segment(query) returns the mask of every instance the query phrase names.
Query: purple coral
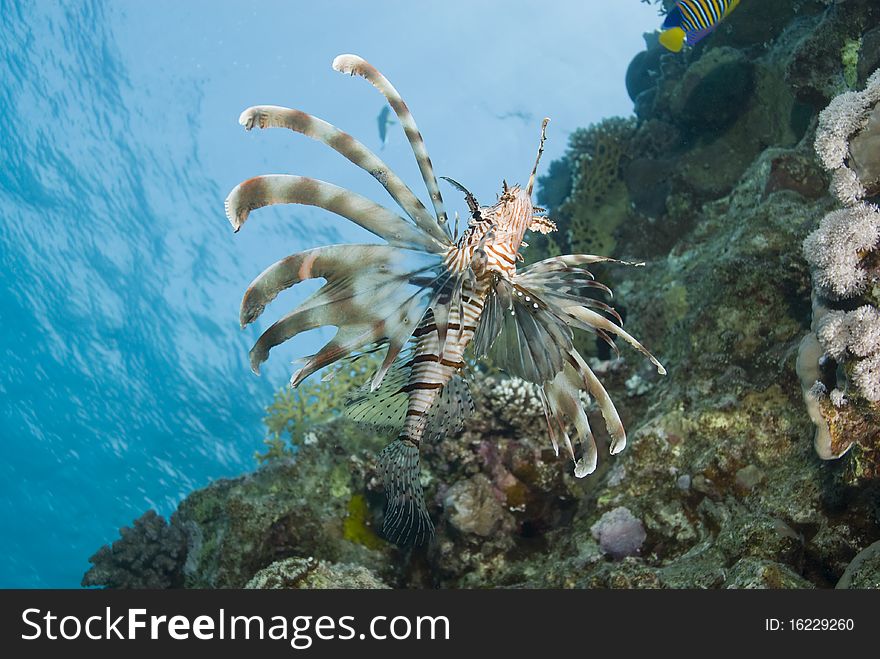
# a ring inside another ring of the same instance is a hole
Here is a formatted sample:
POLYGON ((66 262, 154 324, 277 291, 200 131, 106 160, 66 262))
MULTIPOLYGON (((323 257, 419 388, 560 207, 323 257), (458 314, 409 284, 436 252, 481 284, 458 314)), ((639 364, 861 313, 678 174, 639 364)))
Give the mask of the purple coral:
POLYGON ((179 588, 184 584, 183 566, 187 553, 187 538, 183 530, 176 523, 169 524, 152 509, 134 521, 133 526, 120 529, 121 537, 110 546, 104 545, 89 560, 93 564, 81 581, 83 586, 103 586, 109 588, 134 589, 156 589, 179 588))
POLYGON ((592 535, 599 543, 601 551, 618 560, 628 556, 637 555, 646 538, 646 533, 642 523, 627 507, 619 507, 603 514, 600 518, 591 528, 592 535))

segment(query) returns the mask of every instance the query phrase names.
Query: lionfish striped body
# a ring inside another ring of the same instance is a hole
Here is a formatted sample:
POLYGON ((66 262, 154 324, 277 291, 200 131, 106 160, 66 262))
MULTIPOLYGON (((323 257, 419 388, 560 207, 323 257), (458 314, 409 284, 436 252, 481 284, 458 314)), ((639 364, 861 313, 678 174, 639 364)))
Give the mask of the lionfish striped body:
POLYGON ((292 203, 318 206, 346 218, 382 238, 387 244, 325 246, 294 254, 267 268, 248 288, 241 307, 241 326, 252 323, 279 292, 309 278, 324 278, 325 284, 312 296, 265 331, 249 353, 255 373, 273 347, 306 330, 328 325, 337 326, 337 334, 293 375, 290 386, 296 386, 314 372, 337 361, 384 349, 384 360, 367 385, 349 394, 347 411, 351 418, 394 429, 398 434, 379 457, 387 500, 383 530, 387 538, 402 544, 423 542, 433 531, 419 480, 419 450, 422 442, 437 440, 461 427, 472 405, 462 372, 468 353, 478 358, 489 356, 499 368, 538 385, 553 446, 563 443, 576 463, 575 474, 581 478, 596 469, 597 450, 579 394, 583 390, 595 397, 610 434, 612 454, 624 449, 626 435, 609 395, 572 344, 572 327, 592 332, 610 343, 616 335, 640 350, 664 373, 663 367, 620 326, 620 318, 611 307, 580 292, 589 287, 611 293, 588 272, 587 265, 612 259, 584 254, 549 258, 518 271, 516 267, 526 231, 550 232, 556 228, 530 201, 548 119, 543 122, 538 155, 526 189, 506 184, 496 204, 485 208, 460 183, 446 179, 466 195, 470 216, 465 231, 451 230, 433 167, 413 117, 394 87, 372 66, 355 55, 341 55, 332 62, 335 70, 366 78, 386 97, 411 145, 433 207, 432 214, 394 172, 363 144, 330 124, 303 112, 275 106, 256 106, 245 110, 239 121, 247 128, 283 127, 320 140, 375 177, 402 209, 406 218, 352 192, 315 179, 289 175, 268 175, 249 179, 233 189, 226 201, 226 214, 237 232, 252 210, 271 204, 292 203), (578 457, 568 432, 573 424, 581 447, 578 457))

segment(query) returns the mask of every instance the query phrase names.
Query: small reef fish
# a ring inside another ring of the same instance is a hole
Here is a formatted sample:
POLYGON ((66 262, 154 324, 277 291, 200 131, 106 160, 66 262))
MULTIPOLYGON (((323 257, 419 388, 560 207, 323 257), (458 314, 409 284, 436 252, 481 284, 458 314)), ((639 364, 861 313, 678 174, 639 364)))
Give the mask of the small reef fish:
POLYGON ((351 418, 393 431, 397 436, 380 454, 378 462, 386 494, 383 534, 400 545, 424 543, 434 532, 420 483, 420 445, 460 430, 473 407, 465 377, 465 361, 489 356, 497 367, 537 385, 552 444, 557 453, 561 442, 575 463, 575 476, 582 477, 595 471, 598 453, 579 392, 586 391, 596 400, 608 430, 612 455, 625 447, 625 431, 608 393, 573 344, 572 328, 589 331, 611 344, 615 335, 640 351, 664 374, 664 367, 621 326, 620 316, 609 305, 582 293, 588 288, 611 294, 587 269, 592 263, 619 262, 607 257, 580 254, 552 257, 517 270, 525 232, 554 232, 557 226, 531 202, 537 171, 543 150, 548 119, 543 120, 536 162, 525 187, 504 183, 496 204, 484 206, 456 180, 442 177, 464 194, 470 215, 463 231, 449 222, 433 166, 413 116, 394 86, 375 68, 357 55, 341 55, 332 62, 336 71, 365 78, 384 95, 403 128, 414 154, 434 212, 375 154, 349 134, 310 114, 278 106, 257 106, 246 109, 238 120, 246 129, 283 127, 320 141, 372 175, 399 205, 402 215, 353 192, 316 179, 290 175, 261 175, 237 185, 226 198, 226 215, 237 232, 253 210, 273 204, 307 204, 334 212, 382 238, 386 243, 329 245, 293 254, 270 266, 251 283, 241 304, 241 327, 251 324, 280 292, 306 279, 323 278, 325 285, 299 306, 269 327, 250 350, 250 365, 256 374, 274 347, 304 331, 323 326, 337 326, 337 333, 290 378, 293 387, 321 368, 384 350, 382 364, 363 386, 349 394, 347 412, 351 418), (576 452, 568 431, 573 427, 581 450, 576 452))
POLYGON ((738 6, 740 0, 680 0, 668 14, 663 24, 663 31, 659 37, 659 41, 664 47, 673 52, 680 52, 686 42, 689 46, 693 46, 717 28, 720 23, 738 6))
POLYGON ((384 105, 381 110, 377 118, 378 128, 381 146, 383 150, 387 142, 388 134, 388 128, 396 123, 390 117, 390 108, 388 105, 384 105))

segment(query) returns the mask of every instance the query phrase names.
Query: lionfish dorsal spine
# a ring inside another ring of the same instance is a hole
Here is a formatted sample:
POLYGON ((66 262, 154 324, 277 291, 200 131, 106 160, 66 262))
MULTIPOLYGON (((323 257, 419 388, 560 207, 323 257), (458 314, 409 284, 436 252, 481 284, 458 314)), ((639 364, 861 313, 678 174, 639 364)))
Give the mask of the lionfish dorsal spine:
POLYGON ((376 68, 357 55, 345 54, 336 57, 332 64, 334 70, 351 75, 357 75, 366 79, 383 94, 398 118, 414 153, 419 169, 433 205, 438 223, 445 227, 448 233, 447 218, 442 197, 432 163, 425 146, 424 140, 409 109, 396 89, 376 68))
POLYGON ((247 129, 284 128, 304 135, 329 146, 375 178, 419 228, 429 234, 443 246, 448 248, 449 238, 440 228, 436 220, 412 191, 390 167, 372 151, 353 137, 328 122, 301 111, 278 106, 263 105, 249 107, 240 116, 239 123, 247 129))

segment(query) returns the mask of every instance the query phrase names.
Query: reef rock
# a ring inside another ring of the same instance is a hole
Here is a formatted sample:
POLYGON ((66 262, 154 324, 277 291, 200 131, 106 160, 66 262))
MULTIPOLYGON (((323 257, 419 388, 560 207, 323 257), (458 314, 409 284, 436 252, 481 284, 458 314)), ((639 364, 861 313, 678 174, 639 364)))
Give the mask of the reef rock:
POLYGON ((385 589, 389 587, 367 569, 359 565, 330 563, 309 558, 289 558, 274 563, 258 572, 243 588, 250 589, 385 589))
POLYGON ((786 566, 772 561, 752 558, 744 558, 736 563, 731 569, 724 587, 730 589, 780 589, 789 588, 804 589, 813 588, 814 586, 786 566))
POLYGON ((447 509, 449 524, 459 533, 469 533, 484 537, 493 535, 509 524, 506 518, 509 516, 496 495, 488 478, 480 474, 467 480, 458 482, 448 489, 444 498, 444 504, 447 509))
POLYGON ((847 567, 836 587, 840 589, 851 589, 880 588, 880 540, 867 547, 858 554, 847 567))

